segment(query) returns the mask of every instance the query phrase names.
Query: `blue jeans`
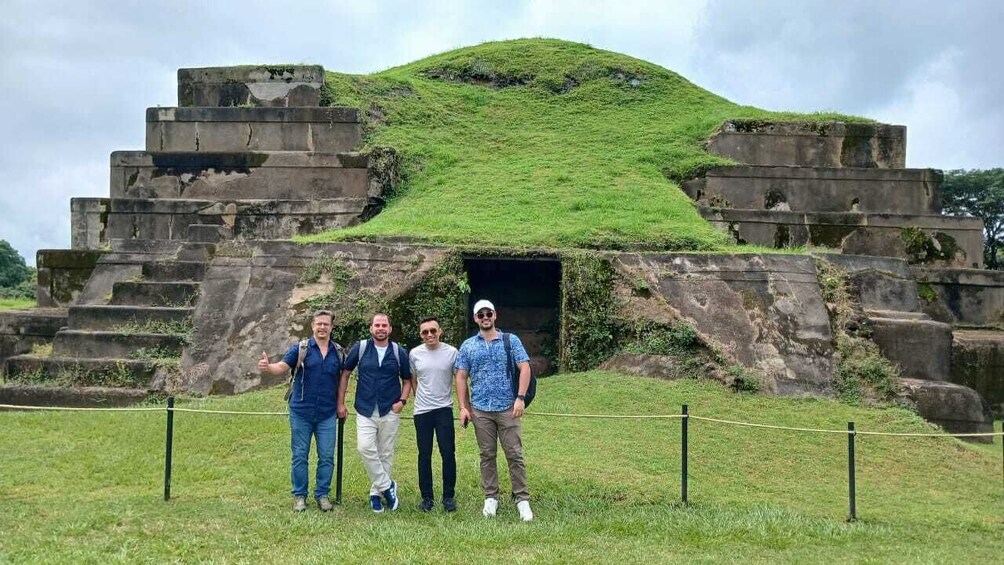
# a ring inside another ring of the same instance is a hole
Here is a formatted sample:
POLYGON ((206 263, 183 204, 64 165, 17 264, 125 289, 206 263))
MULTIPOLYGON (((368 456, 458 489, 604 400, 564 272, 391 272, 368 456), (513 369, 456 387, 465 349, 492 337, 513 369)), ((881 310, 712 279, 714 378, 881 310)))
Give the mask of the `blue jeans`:
POLYGON ((312 421, 291 411, 289 415, 291 432, 291 479, 293 495, 306 497, 308 493, 308 460, 312 435, 315 442, 318 461, 316 471, 316 480, 314 493, 315 499, 329 495, 334 466, 334 454, 337 430, 337 415, 318 421, 312 421))

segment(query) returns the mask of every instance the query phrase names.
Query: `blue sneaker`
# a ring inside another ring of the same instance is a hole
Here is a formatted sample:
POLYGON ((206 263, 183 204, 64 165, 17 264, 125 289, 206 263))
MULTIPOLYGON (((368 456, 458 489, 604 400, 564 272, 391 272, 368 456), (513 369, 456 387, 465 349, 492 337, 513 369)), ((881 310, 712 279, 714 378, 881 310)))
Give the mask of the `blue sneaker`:
POLYGON ((393 511, 397 510, 399 503, 397 495, 396 483, 392 480, 391 486, 387 490, 383 491, 383 495, 389 509, 393 511))
POLYGON ((380 496, 376 495, 371 495, 370 498, 371 510, 375 513, 380 513, 384 511, 384 508, 381 502, 380 496))

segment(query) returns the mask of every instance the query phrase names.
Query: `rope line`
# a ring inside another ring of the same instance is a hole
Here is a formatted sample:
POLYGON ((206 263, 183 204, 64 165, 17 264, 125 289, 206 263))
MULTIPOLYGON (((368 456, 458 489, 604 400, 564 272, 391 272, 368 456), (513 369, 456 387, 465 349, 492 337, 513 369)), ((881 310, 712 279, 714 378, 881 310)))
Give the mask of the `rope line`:
POLYGON ((233 411, 219 410, 197 409, 173 407, 175 408, 166 408, 167 411, 212 414, 237 415, 269 415, 267 416, 279 415, 283 416, 288 415, 288 412, 277 412, 233 411))
MULTIPOLYGON (((744 427, 815 433, 845 434, 869 436, 912 437, 985 437, 1004 436, 1004 432, 962 433, 953 434, 941 433, 897 432, 835 430, 816 428, 793 427, 737 421, 692 415, 674 414, 650 415, 585 414, 537 412, 528 412, 524 413, 533 416, 590 419, 690 419, 744 427)), ((164 407, 64 407, 0 404, 0 409, 32 410, 43 411, 84 411, 107 412, 183 412, 209 414, 261 416, 287 416, 288 412, 214 410, 176 407, 172 408, 164 407)), ((403 415, 401 419, 412 419, 403 415)))
POLYGON ((587 419, 591 418, 614 419, 682 419, 685 417, 681 414, 669 415, 615 415, 593 414, 550 413, 542 412, 532 412, 528 411, 524 413, 528 415, 551 417, 560 417, 583 418, 587 419))
POLYGON ((156 407, 110 407, 106 408, 100 407, 59 407, 0 404, 0 408, 10 409, 25 410, 54 411, 93 411, 116 412, 141 412, 164 411, 164 408, 156 407))
POLYGON ((753 423, 727 420, 689 415, 690 419, 720 423, 739 426, 748 427, 772 429, 791 431, 798 431, 820 433, 829 433, 848 434, 848 430, 833 430, 813 428, 788 427, 783 426, 753 423))

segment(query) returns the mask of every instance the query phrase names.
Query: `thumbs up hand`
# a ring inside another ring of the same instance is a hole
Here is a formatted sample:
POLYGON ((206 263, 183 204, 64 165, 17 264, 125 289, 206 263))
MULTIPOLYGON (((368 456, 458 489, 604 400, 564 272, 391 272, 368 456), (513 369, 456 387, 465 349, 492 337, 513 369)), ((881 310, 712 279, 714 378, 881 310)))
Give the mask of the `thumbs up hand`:
POLYGON ((267 354, 264 351, 261 358, 258 361, 257 367, 260 372, 268 370, 269 362, 267 354))

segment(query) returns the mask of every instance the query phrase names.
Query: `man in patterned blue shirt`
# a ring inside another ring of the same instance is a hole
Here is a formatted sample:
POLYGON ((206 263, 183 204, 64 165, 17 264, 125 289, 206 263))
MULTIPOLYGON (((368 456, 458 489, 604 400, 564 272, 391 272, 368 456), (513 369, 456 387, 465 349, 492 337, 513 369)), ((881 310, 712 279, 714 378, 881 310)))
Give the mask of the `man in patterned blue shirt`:
POLYGON ((473 419, 480 455, 481 481, 485 497, 483 512, 484 517, 494 517, 499 504, 498 495, 497 446, 501 444, 508 463, 512 490, 521 521, 531 521, 533 517, 529 502, 526 471, 522 453, 521 420, 525 406, 525 396, 530 380, 529 356, 516 334, 510 334, 511 352, 519 371, 518 389, 515 396, 507 369, 508 360, 502 333, 495 328, 496 314, 494 305, 486 300, 480 300, 473 306, 474 318, 480 332, 463 342, 459 350, 455 367, 461 425, 465 426, 473 419), (468 398, 468 376, 471 384, 470 402, 468 398))

